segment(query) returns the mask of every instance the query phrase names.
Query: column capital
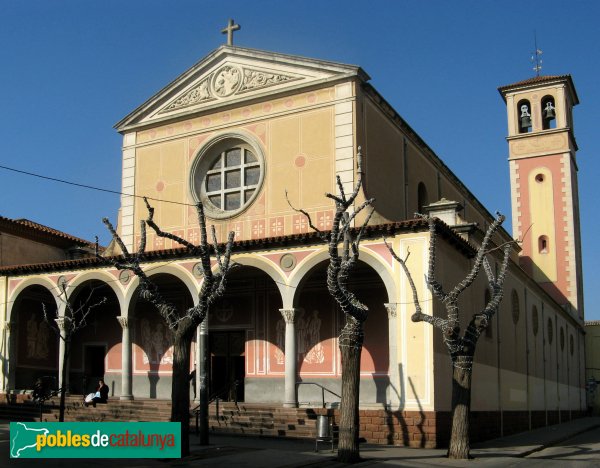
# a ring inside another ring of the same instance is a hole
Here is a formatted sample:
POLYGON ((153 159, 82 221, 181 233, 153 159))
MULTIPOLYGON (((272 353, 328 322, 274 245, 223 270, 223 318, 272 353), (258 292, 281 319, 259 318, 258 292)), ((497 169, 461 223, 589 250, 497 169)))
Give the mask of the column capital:
POLYGON ((133 323, 133 317, 123 316, 117 316, 116 318, 123 329, 127 329, 131 323, 132 325, 133 323))
POLYGON ((296 312, 300 310, 299 308, 291 308, 287 309, 279 309, 279 310, 283 317, 287 325, 288 324, 293 324, 296 312))
POLYGON ((397 317, 397 303, 384 303, 384 305, 387 311, 388 315, 388 319, 390 320, 397 317))
POLYGON ((62 332, 66 331, 68 325, 71 321, 72 320, 68 317, 63 317, 65 316, 57 318, 55 320, 60 331, 62 332))

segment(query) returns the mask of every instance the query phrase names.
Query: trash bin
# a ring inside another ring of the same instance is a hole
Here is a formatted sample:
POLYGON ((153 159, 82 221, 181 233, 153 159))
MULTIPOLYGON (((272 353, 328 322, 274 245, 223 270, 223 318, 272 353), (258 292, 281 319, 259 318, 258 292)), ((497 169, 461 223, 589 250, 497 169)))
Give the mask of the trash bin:
POLYGON ((332 453, 334 450, 334 445, 331 415, 318 415, 316 421, 316 431, 315 448, 315 452, 318 452, 318 442, 330 442, 332 453))

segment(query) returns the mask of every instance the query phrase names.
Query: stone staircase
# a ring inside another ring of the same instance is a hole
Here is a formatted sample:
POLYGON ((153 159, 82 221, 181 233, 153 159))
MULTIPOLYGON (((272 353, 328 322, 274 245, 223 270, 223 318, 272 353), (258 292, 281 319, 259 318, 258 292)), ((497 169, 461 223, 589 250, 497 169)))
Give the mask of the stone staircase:
MULTIPOLYGON (((143 399, 127 400, 109 399, 108 404, 97 404, 96 407, 90 406, 84 406, 82 396, 68 396, 66 400, 65 413, 65 420, 70 421, 119 421, 123 422, 132 421, 169 421, 171 410, 171 400, 143 399)), ((59 397, 46 401, 43 417, 43 421, 58 421, 59 415, 59 397)))
MULTIPOLYGON (((127 400, 110 399, 108 404, 97 404, 96 407, 91 406, 85 407, 83 403, 83 395, 71 395, 66 397, 65 416, 65 421, 170 421, 171 404, 170 400, 143 399, 127 400)), ((30 396, 22 396, 18 399, 0 399, 0 419, 16 421, 40 421, 40 413, 39 406, 34 403, 30 396)), ((52 422, 59 421, 59 405, 60 399, 57 395, 44 403, 41 420, 52 422)))
MULTIPOLYGON (((333 415, 333 411, 320 408, 285 408, 276 405, 222 402, 212 403, 209 409, 209 427, 212 433, 299 438, 315 438, 316 420, 318 414, 328 414, 333 415)), ((122 421, 170 421, 171 400, 144 399, 126 400, 110 399, 108 403, 85 407, 83 403, 83 397, 79 395, 71 395, 66 398, 65 421, 122 421)), ((0 419, 15 421, 40 421, 40 411, 29 395, 19 395, 19 398, 0 399, 0 419)), ((59 397, 55 397, 45 402, 41 420, 52 422, 59 421, 59 397)), ((190 422, 191 430, 195 431, 196 416, 191 413, 190 422)))
POLYGON ((260 404, 240 403, 220 402, 218 416, 216 412, 216 407, 212 403, 209 414, 209 426, 211 431, 216 433, 252 435, 279 437, 306 438, 314 438, 316 431, 316 420, 318 414, 329 414, 333 416, 333 411, 320 408, 284 408, 280 406, 260 404))

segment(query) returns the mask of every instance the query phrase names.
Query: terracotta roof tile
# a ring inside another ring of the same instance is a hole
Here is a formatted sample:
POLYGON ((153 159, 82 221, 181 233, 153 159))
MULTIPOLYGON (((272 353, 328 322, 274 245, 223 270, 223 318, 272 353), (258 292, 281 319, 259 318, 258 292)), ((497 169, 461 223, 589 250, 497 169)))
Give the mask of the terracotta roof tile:
POLYGON ((502 86, 497 89, 505 100, 505 92, 517 88, 532 86, 538 84, 555 81, 566 81, 572 93, 574 101, 573 105, 579 104, 579 101, 572 78, 570 74, 563 75, 554 75, 536 76, 511 84, 502 86))
POLYGON ((538 76, 530 78, 511 84, 502 86, 498 88, 500 90, 532 84, 542 83, 562 79, 564 80, 572 78, 570 75, 545 75, 543 76, 538 76))
MULTIPOLYGON (((108 262, 101 258, 85 258, 74 260, 39 264, 23 265, 18 265, 0 268, 0 275, 11 276, 45 273, 69 270, 85 269, 108 266, 108 262)), ((272 248, 298 246, 309 244, 317 244, 322 242, 316 232, 311 232, 303 234, 281 236, 250 240, 246 240, 234 242, 233 253, 263 250, 272 248)), ((368 226, 362 238, 371 238, 384 235, 391 235, 402 232, 421 232, 428 229, 428 223, 421 219, 410 220, 392 223, 368 226)), ((472 257, 475 253, 475 249, 466 241, 440 220, 438 222, 439 234, 467 256, 472 257)), ((152 261, 182 258, 192 258, 197 257, 184 248, 157 250, 146 252, 143 256, 143 261, 152 261)))
POLYGON ((94 243, 71 235, 66 233, 49 227, 24 218, 20 219, 13 219, 1 216, 0 217, 0 229, 9 229, 16 233, 33 234, 42 235, 48 238, 58 239, 81 245, 82 246, 92 246, 94 243))

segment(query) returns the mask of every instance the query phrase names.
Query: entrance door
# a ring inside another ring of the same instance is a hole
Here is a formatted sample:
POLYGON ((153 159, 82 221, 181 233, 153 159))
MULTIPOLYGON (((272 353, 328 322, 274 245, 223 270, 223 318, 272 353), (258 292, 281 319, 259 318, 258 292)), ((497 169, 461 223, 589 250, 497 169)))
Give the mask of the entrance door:
POLYGON ((106 350, 104 345, 84 345, 84 365, 85 393, 97 390, 99 379, 103 379, 105 370, 104 364, 105 358, 106 350))
POLYGON ((209 336, 211 363, 211 386, 210 384, 211 397, 218 396, 222 399, 232 401, 237 393, 237 401, 243 401, 244 397, 245 357, 244 353, 245 349, 245 331, 236 331, 218 332, 210 331, 209 336))

